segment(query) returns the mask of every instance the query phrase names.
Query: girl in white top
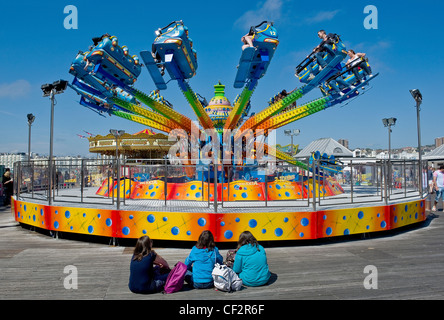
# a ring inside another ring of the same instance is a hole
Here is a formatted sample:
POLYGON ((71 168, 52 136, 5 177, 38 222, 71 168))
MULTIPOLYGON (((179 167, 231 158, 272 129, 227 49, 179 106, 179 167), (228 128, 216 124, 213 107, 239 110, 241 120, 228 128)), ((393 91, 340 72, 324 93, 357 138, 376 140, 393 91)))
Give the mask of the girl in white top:
POLYGON ((357 53, 353 50, 349 50, 348 53, 349 59, 346 63, 346 67, 351 69, 356 78, 359 82, 364 82, 364 81, 363 77, 359 74, 358 66, 359 67, 363 70, 364 74, 364 76, 367 76, 372 77, 372 74, 366 62, 362 63, 363 61, 362 59, 366 57, 366 53, 357 53))

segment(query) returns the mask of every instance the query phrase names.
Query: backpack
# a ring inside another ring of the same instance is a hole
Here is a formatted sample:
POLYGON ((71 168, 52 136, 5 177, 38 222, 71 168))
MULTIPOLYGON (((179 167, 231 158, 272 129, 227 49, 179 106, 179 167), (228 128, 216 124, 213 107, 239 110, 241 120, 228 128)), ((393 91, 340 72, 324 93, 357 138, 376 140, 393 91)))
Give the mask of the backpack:
POLYGON ((232 269, 225 265, 221 265, 216 263, 214 268, 212 272, 212 275, 214 283, 214 287, 220 291, 231 292, 240 290, 242 286, 242 280, 238 276, 232 269))
POLYGON ((179 261, 174 267, 168 275, 164 288, 163 293, 168 294, 176 292, 181 290, 183 286, 184 282, 185 275, 187 271, 187 267, 184 263, 179 261))

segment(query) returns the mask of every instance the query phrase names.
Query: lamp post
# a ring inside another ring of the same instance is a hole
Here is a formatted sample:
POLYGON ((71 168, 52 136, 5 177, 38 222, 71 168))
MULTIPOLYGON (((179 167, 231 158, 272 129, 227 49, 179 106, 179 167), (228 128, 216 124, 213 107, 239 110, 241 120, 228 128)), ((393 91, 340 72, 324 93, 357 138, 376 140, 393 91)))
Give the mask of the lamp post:
POLYGON ((49 190, 48 199, 49 205, 52 205, 52 197, 51 193, 53 188, 53 137, 54 117, 55 95, 58 94, 63 93, 67 86, 68 81, 62 80, 58 80, 50 84, 45 84, 40 87, 43 92, 43 97, 50 97, 51 103, 51 109, 50 132, 50 151, 48 168, 49 170, 49 190))
POLYGON ((122 136, 125 132, 124 130, 120 130, 110 129, 110 133, 115 137, 116 141, 116 158, 117 184, 117 210, 120 210, 120 164, 118 152, 118 138, 122 136))
POLYGON ((391 127, 395 125, 397 120, 396 118, 386 118, 382 120, 382 121, 385 127, 388 127, 388 136, 389 138, 388 143, 389 141, 388 148, 389 163, 388 172, 388 184, 390 187, 390 191, 391 189, 392 182, 391 165, 391 134, 392 132, 391 127))
POLYGON ((294 156, 294 152, 293 137, 298 135, 300 134, 300 130, 299 129, 295 129, 293 130, 284 130, 285 135, 291 137, 291 154, 292 158, 294 156))
POLYGON ((417 89, 411 89, 410 92, 412 96, 416 103, 417 117, 417 122, 418 142, 419 164, 419 189, 420 197, 422 200, 423 194, 422 171, 422 153, 421 142, 420 121, 420 107, 422 103, 422 96, 421 92, 417 89))
POLYGON ((28 161, 30 164, 31 158, 31 126, 35 119, 35 116, 31 113, 32 114, 27 114, 28 124, 29 128, 28 141, 28 161))

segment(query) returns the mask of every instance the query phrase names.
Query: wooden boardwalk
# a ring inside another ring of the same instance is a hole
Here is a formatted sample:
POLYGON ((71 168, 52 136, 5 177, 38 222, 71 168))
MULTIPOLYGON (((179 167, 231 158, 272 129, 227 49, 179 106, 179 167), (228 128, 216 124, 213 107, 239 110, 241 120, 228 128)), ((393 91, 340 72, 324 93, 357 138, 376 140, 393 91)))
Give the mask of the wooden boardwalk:
MULTIPOLYGON (((325 300, 398 299, 444 299, 444 218, 441 210, 434 215, 430 215, 426 222, 408 229, 360 238, 337 239, 283 244, 262 243, 266 248, 269 265, 273 275, 269 285, 256 288, 247 288, 235 293, 225 293, 213 290, 186 289, 171 295, 156 294, 148 295, 135 295, 128 290, 129 266, 132 250, 131 244, 114 247, 106 244, 54 238, 19 226, 13 219, 9 208, 0 207, 0 299, 63 300, 67 299, 108 300, 200 300, 247 301, 317 299, 325 300), (65 289, 64 282, 69 273, 64 273, 65 266, 75 266, 78 273, 78 289, 65 289), (377 268, 377 289, 366 289, 363 282, 369 274, 363 272, 368 264, 377 268)), ((156 251, 172 265, 186 258, 193 243, 155 243, 156 251)), ((228 248, 220 249, 224 257, 228 248)))

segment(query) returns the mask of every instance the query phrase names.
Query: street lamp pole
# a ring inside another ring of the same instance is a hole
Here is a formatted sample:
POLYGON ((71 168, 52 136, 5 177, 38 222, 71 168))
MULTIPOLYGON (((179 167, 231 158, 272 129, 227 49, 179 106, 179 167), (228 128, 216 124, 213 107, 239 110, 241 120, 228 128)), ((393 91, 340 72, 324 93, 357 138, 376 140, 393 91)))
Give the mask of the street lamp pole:
POLYGON ((417 89, 411 89, 410 92, 416 103, 417 119, 417 129, 418 139, 419 167, 419 189, 420 197, 422 200, 423 194, 423 184, 422 163, 422 153, 421 140, 420 119, 420 107, 422 103, 422 96, 421 92, 417 89))
POLYGON ((115 138, 116 140, 116 168, 117 174, 116 172, 117 178, 116 176, 117 182, 117 199, 116 197, 117 203, 117 210, 120 210, 120 161, 118 153, 118 138, 122 136, 125 132, 124 130, 119 130, 111 129, 110 132, 115 138))
POLYGON ((50 97, 51 103, 51 108, 50 131, 50 151, 48 167, 49 175, 49 181, 48 204, 52 206, 52 201, 53 177, 54 179, 53 170, 53 145, 54 117, 55 95, 58 94, 63 93, 67 86, 67 81, 63 80, 58 80, 50 84, 45 84, 41 86, 43 93, 43 97, 50 97))
POLYGON ((28 114, 27 116, 29 129, 28 140, 28 163, 30 163, 31 159, 31 126, 35 119, 35 116, 32 114, 28 114))
POLYGON ((388 127, 388 139, 389 137, 388 144, 388 165, 389 163, 388 172, 388 177, 387 181, 390 189, 392 185, 391 162, 391 135, 392 131, 391 127, 395 125, 397 120, 396 118, 390 118, 386 119, 386 118, 382 120, 385 127, 388 127))
POLYGON ((299 129, 295 129, 293 130, 284 130, 285 135, 291 137, 291 154, 292 158, 294 156, 294 152, 293 137, 298 135, 300 134, 300 130, 299 129))

